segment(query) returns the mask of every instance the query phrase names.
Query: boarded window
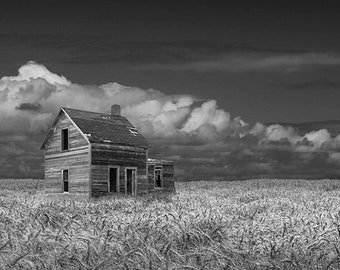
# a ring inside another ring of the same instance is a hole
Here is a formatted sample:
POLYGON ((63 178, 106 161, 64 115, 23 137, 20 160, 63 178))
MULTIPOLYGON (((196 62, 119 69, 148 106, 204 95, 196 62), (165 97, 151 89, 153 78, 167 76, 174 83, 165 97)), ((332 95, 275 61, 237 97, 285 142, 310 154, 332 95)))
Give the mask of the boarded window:
POLYGON ((63 192, 69 192, 69 187, 68 182, 69 178, 69 174, 68 170, 64 170, 62 171, 63 187, 63 192))
POLYGON ((68 150, 69 148, 69 142, 68 129, 63 129, 61 133, 61 146, 62 150, 68 150))

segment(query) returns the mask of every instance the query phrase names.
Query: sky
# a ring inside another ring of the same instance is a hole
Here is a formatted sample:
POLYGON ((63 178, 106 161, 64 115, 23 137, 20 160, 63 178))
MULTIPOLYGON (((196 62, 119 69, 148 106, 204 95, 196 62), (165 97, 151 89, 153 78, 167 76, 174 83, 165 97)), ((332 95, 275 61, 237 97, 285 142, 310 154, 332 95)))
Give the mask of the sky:
POLYGON ((340 78, 340 26, 337 6, 325 3, 265 1, 180 1, 138 1, 134 0, 118 1, 86 1, 24 0, 19 2, 1 1, 0 37, 0 177, 43 177, 43 154, 39 149, 42 140, 61 106, 109 113, 111 103, 122 104, 122 113, 146 135, 152 146, 150 154, 176 160, 177 175, 192 178, 252 177, 266 175, 337 176, 340 172, 338 168, 340 161, 338 134, 322 127, 301 131, 293 123, 339 120, 340 78), (292 123, 292 125, 280 125, 276 123, 292 123))

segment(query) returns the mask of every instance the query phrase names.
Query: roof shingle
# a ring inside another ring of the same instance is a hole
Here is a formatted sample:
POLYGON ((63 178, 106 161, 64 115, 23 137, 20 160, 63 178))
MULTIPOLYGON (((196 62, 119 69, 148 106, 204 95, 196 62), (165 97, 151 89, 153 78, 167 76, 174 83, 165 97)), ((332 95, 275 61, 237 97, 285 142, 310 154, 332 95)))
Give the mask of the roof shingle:
POLYGON ((149 145, 148 141, 144 138, 126 118, 122 116, 112 115, 67 108, 62 108, 63 111, 68 115, 91 142, 104 143, 132 146, 143 147, 147 148, 149 145))

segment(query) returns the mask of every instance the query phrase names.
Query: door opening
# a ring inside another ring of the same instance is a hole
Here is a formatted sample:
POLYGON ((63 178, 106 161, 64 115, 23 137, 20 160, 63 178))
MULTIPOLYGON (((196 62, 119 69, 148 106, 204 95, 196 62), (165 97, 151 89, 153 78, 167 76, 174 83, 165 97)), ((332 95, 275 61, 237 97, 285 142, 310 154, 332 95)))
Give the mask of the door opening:
POLYGON ((126 169, 126 188, 127 194, 130 194, 135 195, 136 193, 137 188, 136 181, 136 169, 126 169))
POLYGON ((163 185, 162 180, 162 167, 158 166, 156 167, 155 168, 155 187, 157 187, 161 188, 163 186, 162 183, 163 185))
POLYGON ((112 168, 110 166, 109 170, 109 174, 108 191, 111 192, 118 192, 118 168, 112 168))

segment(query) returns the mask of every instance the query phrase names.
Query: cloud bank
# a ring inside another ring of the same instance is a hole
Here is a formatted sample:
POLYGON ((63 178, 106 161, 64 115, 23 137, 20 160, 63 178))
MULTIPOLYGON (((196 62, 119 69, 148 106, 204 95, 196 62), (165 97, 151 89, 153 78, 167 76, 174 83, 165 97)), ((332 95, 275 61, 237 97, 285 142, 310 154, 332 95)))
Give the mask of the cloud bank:
POLYGON ((239 53, 239 52, 222 53, 212 57, 207 56, 199 59, 191 59, 185 63, 159 64, 151 64, 147 65, 148 68, 155 69, 191 70, 198 72, 223 71, 226 72, 247 72, 251 71, 272 72, 291 72, 318 67, 340 66, 340 56, 338 53, 312 52, 271 52, 251 51, 239 53))
POLYGON ((58 112, 61 106, 105 113, 109 113, 112 104, 120 104, 122 108, 122 115, 126 116, 149 140, 152 146, 149 156, 175 160, 177 176, 193 179, 231 178, 264 176, 300 176, 313 177, 330 176, 337 177, 340 173, 338 166, 340 162, 340 135, 333 136, 325 129, 315 130, 302 134, 299 130, 292 127, 275 124, 267 126, 260 123, 251 126, 239 117, 232 117, 230 113, 218 107, 216 100, 201 100, 189 95, 167 95, 158 90, 124 86, 114 82, 101 85, 83 85, 72 82, 63 76, 51 72, 43 65, 33 62, 29 62, 18 69, 18 76, 4 76, 0 80, 0 177, 43 177, 43 155, 39 148, 43 138, 58 112))

